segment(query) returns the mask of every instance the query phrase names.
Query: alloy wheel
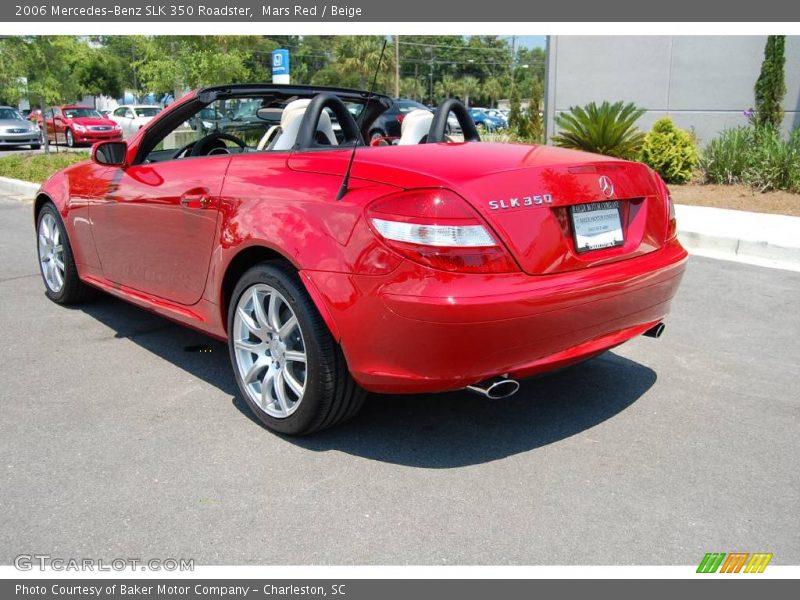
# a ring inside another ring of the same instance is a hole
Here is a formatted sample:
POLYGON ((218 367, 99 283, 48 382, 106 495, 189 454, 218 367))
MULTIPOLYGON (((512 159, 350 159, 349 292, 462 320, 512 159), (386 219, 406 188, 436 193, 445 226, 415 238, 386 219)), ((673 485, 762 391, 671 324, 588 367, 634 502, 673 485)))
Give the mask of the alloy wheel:
POLYGON ((64 252, 60 229, 53 215, 48 212, 42 216, 39 224, 38 237, 38 247, 41 270, 47 287, 54 293, 58 293, 64 285, 64 275, 65 271, 64 252))
POLYGON ((263 411, 274 418, 286 418, 297 410, 303 398, 307 382, 307 357, 305 345, 297 317, 286 299, 278 290, 266 284, 255 284, 244 291, 238 300, 231 333, 237 369, 250 400, 263 411))

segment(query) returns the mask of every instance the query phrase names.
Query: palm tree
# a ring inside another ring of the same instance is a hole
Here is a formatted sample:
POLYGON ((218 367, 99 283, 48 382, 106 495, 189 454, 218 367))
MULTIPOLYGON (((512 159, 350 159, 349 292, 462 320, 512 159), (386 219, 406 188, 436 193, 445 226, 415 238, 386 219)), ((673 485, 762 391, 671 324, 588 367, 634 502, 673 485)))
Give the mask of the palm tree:
POLYGON ((458 87, 459 87, 455 79, 452 75, 445 73, 435 85, 435 90, 438 103, 447 98, 449 98, 455 95, 458 87))
POLYGON ((559 115, 555 118, 555 123, 562 130, 551 139, 556 145, 588 151, 620 158, 632 159, 637 156, 644 140, 645 134, 635 128, 635 122, 645 113, 644 109, 639 109, 632 103, 625 104, 621 101, 612 104, 606 101, 598 107, 594 101, 584 107, 572 106, 570 111, 559 115))
POLYGON ((461 79, 458 87, 461 95, 466 106, 469 106, 470 102, 470 97, 476 96, 480 93, 481 89, 480 83, 477 78, 470 76, 466 76, 461 79))
MULTIPOLYGON (((364 89, 370 86, 380 59, 384 38, 380 36, 341 36, 336 38, 334 52, 336 59, 337 70, 343 74, 354 73, 358 75, 360 87, 364 89)), ((379 74, 384 76, 383 81, 388 76, 392 68, 391 52, 387 50, 383 57, 379 74)))
POLYGON ((418 100, 421 98, 423 89, 423 83, 418 79, 412 76, 413 77, 405 77, 401 79, 400 86, 400 93, 402 97, 418 100))
POLYGON ((505 87, 500 78, 492 76, 486 79, 482 87, 482 93, 484 97, 488 98, 490 107, 496 107, 499 97, 503 94, 505 87))

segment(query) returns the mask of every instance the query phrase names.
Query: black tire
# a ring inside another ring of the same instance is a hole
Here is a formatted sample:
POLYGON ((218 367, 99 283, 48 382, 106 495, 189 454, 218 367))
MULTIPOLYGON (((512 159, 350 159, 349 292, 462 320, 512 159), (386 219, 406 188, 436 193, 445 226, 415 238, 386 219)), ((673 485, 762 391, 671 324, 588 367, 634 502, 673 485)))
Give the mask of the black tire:
POLYGON ((39 150, 41 146, 40 144, 31 144, 30 147, 31 150, 39 150))
POLYGON ((64 278, 63 284, 59 290, 53 291, 47 283, 41 262, 39 264, 46 295, 52 301, 62 305, 77 304, 90 299, 96 294, 95 289, 87 285, 80 280, 75 263, 71 247, 64 224, 58 211, 52 203, 48 202, 42 207, 37 218, 37 251, 38 249, 38 236, 43 218, 48 214, 53 216, 60 233, 61 244, 63 248, 64 278))
POLYGON ((70 148, 71 148, 75 147, 74 136, 71 130, 67 129, 65 134, 66 138, 66 145, 70 148))
POLYGON ((292 435, 307 435, 333 426, 354 416, 363 404, 367 393, 356 384, 349 372, 341 349, 334 339, 296 273, 289 264, 281 262, 265 262, 252 267, 242 275, 233 292, 228 308, 228 346, 233 371, 241 394, 254 414, 266 427, 280 433, 292 435), (270 415, 259 407, 249 396, 237 363, 234 347, 234 318, 239 301, 245 291, 258 284, 265 284, 277 290, 287 301, 298 321, 306 352, 306 387, 297 409, 287 417, 277 418, 270 415))

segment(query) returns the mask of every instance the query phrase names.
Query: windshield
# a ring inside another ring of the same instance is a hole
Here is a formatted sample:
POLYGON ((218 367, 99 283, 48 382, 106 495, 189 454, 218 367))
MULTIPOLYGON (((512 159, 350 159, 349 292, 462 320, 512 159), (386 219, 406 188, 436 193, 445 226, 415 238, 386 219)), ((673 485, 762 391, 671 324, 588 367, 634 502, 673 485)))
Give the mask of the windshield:
POLYGON ((68 108, 64 109, 64 115, 68 118, 102 118, 99 112, 93 109, 89 108, 68 108))
POLYGON ((240 106, 233 116, 233 120, 240 120, 252 117, 256 115, 258 109, 261 105, 261 100, 253 100, 241 104, 240 106))
POLYGON ((154 117, 160 112, 160 108, 154 107, 135 107, 135 112, 138 117, 154 117))
POLYGON ((8 108, 0 108, 0 119, 7 120, 24 120, 20 114, 16 110, 8 108))
POLYGON ((414 110, 422 109, 425 110, 429 110, 428 107, 420 103, 412 101, 399 102, 397 107, 399 112, 404 113, 408 113, 414 110))

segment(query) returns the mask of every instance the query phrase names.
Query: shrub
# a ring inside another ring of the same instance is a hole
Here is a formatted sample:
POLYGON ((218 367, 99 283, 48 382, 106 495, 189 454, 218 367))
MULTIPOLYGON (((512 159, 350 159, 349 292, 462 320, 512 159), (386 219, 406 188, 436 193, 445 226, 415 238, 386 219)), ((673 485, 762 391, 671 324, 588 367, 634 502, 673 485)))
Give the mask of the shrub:
POLYGON ((800 136, 797 129, 792 134, 788 142, 782 140, 777 130, 771 127, 755 130, 755 143, 749 154, 746 166, 742 175, 743 182, 761 192, 773 190, 784 190, 800 192, 800 136))
POLYGON ((622 101, 611 104, 607 101, 598 106, 593 101, 584 107, 572 106, 569 112, 558 115, 554 121, 561 131, 551 139, 556 145, 588 151, 624 159, 635 159, 639 154, 645 134, 636 129, 635 123, 645 111, 630 103, 624 105, 622 101))
POLYGON ((700 165, 707 183, 726 184, 740 183, 748 161, 748 157, 754 145, 753 129, 746 127, 739 127, 724 130, 721 134, 710 142, 701 156, 700 165))
POLYGON ((641 155, 641 160, 658 172, 666 183, 686 183, 691 179, 693 171, 699 160, 697 149, 692 135, 688 132, 676 127, 669 117, 665 117, 656 121, 649 133, 644 138, 641 155))
POLYGON ((785 63, 785 35, 769 35, 767 41, 764 52, 764 56, 759 77, 755 85, 755 100, 756 104, 752 122, 759 127, 766 127, 779 128, 783 119, 783 102, 786 92, 784 69, 785 63))
POLYGON ((777 130, 770 126, 762 128, 751 128, 741 127, 723 131, 718 137, 711 141, 703 153, 700 163, 706 182, 725 184, 742 183, 762 192, 773 190, 784 190, 800 193, 800 129, 793 130, 788 140, 784 141, 777 130))

